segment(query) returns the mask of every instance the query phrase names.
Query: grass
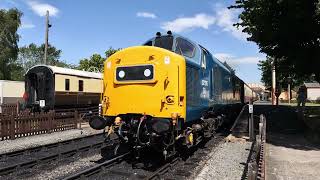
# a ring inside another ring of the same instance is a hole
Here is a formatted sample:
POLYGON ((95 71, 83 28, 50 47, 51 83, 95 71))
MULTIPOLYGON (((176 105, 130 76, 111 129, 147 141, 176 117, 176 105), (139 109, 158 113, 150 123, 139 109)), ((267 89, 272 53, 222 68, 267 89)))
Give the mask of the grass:
MULTIPOLYGON (((319 106, 320 108, 320 103, 309 103, 309 102, 304 105, 307 107, 311 106, 309 107, 315 107, 319 106)), ((297 103, 295 102, 293 103, 288 104, 290 103, 280 103, 280 105, 296 106, 297 106, 297 103)))

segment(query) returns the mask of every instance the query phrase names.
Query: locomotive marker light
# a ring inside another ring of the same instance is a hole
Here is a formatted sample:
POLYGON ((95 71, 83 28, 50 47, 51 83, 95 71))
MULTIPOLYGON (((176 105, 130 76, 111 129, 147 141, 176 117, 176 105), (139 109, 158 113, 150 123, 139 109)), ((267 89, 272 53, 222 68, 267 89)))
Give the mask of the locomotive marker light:
POLYGON ((150 69, 145 69, 144 74, 147 78, 148 77, 152 74, 151 73, 150 69))
POLYGON ((120 71, 118 75, 119 75, 120 78, 123 78, 125 76, 125 72, 124 71, 120 71))

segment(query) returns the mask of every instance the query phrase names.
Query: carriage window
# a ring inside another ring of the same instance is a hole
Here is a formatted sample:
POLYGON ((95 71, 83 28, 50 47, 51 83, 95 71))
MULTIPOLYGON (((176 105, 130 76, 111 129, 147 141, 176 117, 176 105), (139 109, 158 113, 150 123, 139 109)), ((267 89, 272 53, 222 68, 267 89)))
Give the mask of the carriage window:
POLYGON ((68 91, 70 90, 70 79, 65 79, 65 90, 68 91))
POLYGON ((79 80, 79 91, 83 91, 83 80, 79 80))
POLYGON ((181 54, 181 55, 189 57, 193 57, 194 55, 195 50, 195 46, 193 44, 186 40, 181 38, 177 38, 176 41, 176 47, 175 51, 177 54, 181 54))

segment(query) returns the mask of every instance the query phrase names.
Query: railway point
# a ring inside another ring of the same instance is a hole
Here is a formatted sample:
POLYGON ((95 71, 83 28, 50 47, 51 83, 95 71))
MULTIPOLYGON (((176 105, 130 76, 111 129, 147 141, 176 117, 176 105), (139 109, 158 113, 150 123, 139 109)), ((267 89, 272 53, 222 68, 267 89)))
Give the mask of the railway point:
POLYGON ((0 179, 136 179, 241 180, 312 180, 320 178, 320 36, 320 2, 298 0, 294 2, 287 0, 272 2, 267 0, 182 2, 119 2, 90 1, 80 0, 75 4, 70 2, 41 0, 0 1, 0 179))

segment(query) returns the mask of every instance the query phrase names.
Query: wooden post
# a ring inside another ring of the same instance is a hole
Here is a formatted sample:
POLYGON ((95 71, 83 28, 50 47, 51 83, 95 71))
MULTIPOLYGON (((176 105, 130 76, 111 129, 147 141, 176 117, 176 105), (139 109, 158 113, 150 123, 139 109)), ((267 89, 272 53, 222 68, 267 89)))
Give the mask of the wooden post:
POLYGON ((10 121, 10 139, 15 139, 15 117, 13 115, 9 115, 10 121))
POLYGON ((45 40, 45 49, 44 58, 44 62, 43 62, 46 66, 47 62, 47 58, 48 52, 47 53, 48 49, 48 42, 49 26, 50 26, 49 23, 49 12, 47 9, 46 16, 46 25, 45 40))
POLYGON ((81 129, 81 121, 79 117, 79 114, 77 110, 74 111, 75 124, 75 128, 78 128, 78 123, 79 125, 79 129, 81 129))

